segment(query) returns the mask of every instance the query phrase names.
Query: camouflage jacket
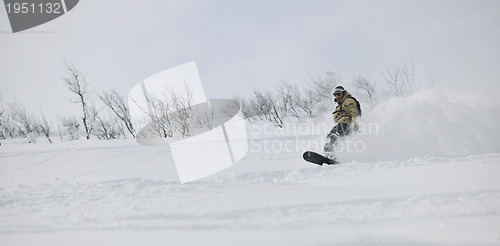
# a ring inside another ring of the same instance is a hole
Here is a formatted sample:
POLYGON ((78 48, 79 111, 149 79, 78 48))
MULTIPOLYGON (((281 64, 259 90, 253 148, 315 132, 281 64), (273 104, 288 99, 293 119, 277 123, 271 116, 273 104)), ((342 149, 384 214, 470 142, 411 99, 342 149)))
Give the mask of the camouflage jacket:
POLYGON ((360 115, 356 102, 352 97, 351 93, 346 92, 346 94, 336 103, 338 104, 334 112, 333 113, 333 118, 335 123, 345 123, 350 124, 354 119, 360 115))

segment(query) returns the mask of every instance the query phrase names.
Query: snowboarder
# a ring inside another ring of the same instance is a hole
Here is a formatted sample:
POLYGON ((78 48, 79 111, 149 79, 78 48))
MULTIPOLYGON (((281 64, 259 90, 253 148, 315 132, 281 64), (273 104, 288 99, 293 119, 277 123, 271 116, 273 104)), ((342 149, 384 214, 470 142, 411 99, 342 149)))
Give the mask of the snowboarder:
POLYGON ((333 114, 333 119, 336 124, 327 135, 327 142, 324 147, 324 151, 326 156, 332 159, 333 155, 334 146, 338 139, 351 133, 352 128, 354 128, 355 121, 357 117, 361 116, 361 109, 358 101, 349 93, 341 86, 337 86, 333 94, 335 98, 337 105, 333 114))

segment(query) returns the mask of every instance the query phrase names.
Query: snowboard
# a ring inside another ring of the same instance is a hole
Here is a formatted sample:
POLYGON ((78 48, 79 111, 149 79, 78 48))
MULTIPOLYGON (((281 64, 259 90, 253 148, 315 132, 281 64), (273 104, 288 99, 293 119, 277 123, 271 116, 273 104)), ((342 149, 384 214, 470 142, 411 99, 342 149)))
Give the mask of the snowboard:
POLYGON ((327 165, 336 164, 339 162, 335 159, 331 159, 327 157, 312 151, 307 151, 303 153, 303 158, 306 162, 307 161, 318 165, 329 164, 327 165))

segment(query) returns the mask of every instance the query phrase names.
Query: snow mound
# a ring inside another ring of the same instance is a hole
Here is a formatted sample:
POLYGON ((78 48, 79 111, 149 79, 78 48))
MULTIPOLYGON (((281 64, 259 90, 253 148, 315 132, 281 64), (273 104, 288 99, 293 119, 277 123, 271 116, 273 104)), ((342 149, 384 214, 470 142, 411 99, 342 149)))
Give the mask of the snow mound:
POLYGON ((500 101, 492 99, 483 98, 479 95, 462 95, 436 90, 425 90, 406 98, 392 98, 379 104, 371 110, 362 116, 360 132, 348 139, 352 146, 347 145, 339 155, 343 160, 373 161, 388 160, 401 160, 429 155, 434 156, 461 156, 486 153, 495 153, 500 152, 500 129, 498 125, 500 118, 500 101))

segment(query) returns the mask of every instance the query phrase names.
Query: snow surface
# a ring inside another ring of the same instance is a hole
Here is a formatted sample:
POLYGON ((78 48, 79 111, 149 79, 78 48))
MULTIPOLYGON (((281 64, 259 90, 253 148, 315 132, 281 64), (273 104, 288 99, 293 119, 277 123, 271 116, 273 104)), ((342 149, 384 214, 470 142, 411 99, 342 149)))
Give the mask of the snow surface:
POLYGON ((249 151, 245 158, 235 165, 213 176, 186 184, 179 183, 168 147, 147 147, 137 144, 133 139, 109 141, 78 141, 48 144, 40 138, 37 144, 26 144, 19 140, 3 140, 0 149, 0 245, 336 245, 375 245, 500 245, 500 161, 499 104, 425 90, 409 98, 392 99, 364 112, 363 124, 376 123, 378 131, 353 136, 348 140, 364 146, 363 151, 345 151, 339 154, 343 164, 330 166, 317 166, 303 162, 301 155, 303 150, 320 148, 323 134, 333 125, 319 122, 279 129, 264 124, 248 125, 249 151))

